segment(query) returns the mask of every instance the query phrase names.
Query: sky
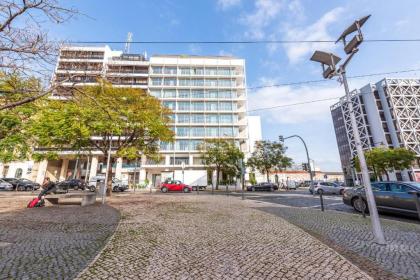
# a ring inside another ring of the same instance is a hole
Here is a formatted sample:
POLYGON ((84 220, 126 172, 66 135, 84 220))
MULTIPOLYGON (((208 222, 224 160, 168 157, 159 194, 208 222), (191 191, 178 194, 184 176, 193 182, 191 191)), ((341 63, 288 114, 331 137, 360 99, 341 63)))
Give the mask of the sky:
MULTIPOLYGON (((125 41, 128 32, 133 32, 133 41, 233 41, 256 40, 336 40, 343 30, 355 20, 369 14, 373 15, 363 28, 365 39, 407 39, 420 37, 420 21, 418 15, 420 0, 385 1, 381 0, 333 0, 329 1, 309 0, 169 0, 127 0, 123 1, 77 0, 71 2, 82 14, 61 25, 48 25, 48 31, 51 37, 58 40, 79 41, 125 41)), ((344 96, 344 91, 337 80, 289 86, 258 88, 254 87, 322 79, 320 66, 309 60, 314 50, 332 51, 343 57, 342 45, 329 43, 313 43, 309 44, 258 44, 254 45, 232 44, 131 44, 131 53, 164 54, 228 55, 246 59, 247 78, 249 115, 261 115, 264 140, 277 140, 279 135, 287 136, 297 134, 304 138, 308 146, 311 159, 315 160, 315 165, 325 171, 341 171, 339 156, 329 107, 337 101, 332 100, 267 110, 251 111, 256 109, 344 96)), ((348 67, 348 75, 380 73, 420 68, 420 42, 401 43, 365 42, 348 67)), ((306 155, 302 144, 296 139, 288 139, 286 143, 288 154, 297 165, 305 161, 306 155)), ((349 80, 350 89, 359 88, 370 82, 375 83, 386 76, 374 76, 349 80)), ((420 71, 389 75, 386 77, 408 77, 419 78, 420 71)), ((125 44, 110 44, 111 49, 123 50, 125 44)), ((65 6, 70 1, 62 1, 65 6)))

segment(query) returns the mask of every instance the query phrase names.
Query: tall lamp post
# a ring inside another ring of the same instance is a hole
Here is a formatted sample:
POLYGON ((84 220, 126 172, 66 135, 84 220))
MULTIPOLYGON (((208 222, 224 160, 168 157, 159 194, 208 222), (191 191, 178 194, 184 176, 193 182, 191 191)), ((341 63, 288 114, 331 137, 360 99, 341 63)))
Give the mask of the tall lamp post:
POLYGON ((378 244, 386 244, 384 236, 380 222, 375 200, 370 181, 370 178, 362 146, 355 116, 346 74, 346 66, 358 51, 358 47, 363 41, 363 36, 361 28, 365 22, 369 19, 370 15, 368 15, 356 21, 347 28, 341 35, 336 42, 342 41, 344 45, 344 50, 347 55, 347 57, 340 67, 337 65, 341 58, 333 54, 320 51, 315 51, 310 60, 321 63, 323 71, 323 77, 326 79, 330 79, 336 76, 340 78, 345 90, 349 111, 355 144, 362 174, 372 225, 373 233, 378 244), (346 37, 354 32, 358 33, 348 42, 346 41, 346 37))

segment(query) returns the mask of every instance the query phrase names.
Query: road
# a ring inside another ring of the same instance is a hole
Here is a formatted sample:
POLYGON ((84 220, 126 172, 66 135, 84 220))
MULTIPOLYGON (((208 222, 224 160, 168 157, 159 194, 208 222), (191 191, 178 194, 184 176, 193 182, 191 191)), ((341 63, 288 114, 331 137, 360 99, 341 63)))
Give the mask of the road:
MULTIPOLYGON (((246 192, 245 195, 246 199, 247 199, 278 204, 286 206, 312 209, 321 209, 320 203, 320 199, 318 195, 315 196, 310 194, 307 189, 298 189, 300 190, 282 191, 277 191, 273 193, 269 192, 246 192)), ((342 203, 342 197, 338 195, 324 195, 324 206, 325 210, 330 210, 361 215, 351 207, 342 203)), ((389 219, 412 223, 420 223, 416 218, 412 218, 399 215, 385 214, 381 214, 381 218, 389 219)), ((241 194, 237 192, 233 195, 240 196, 241 194)))

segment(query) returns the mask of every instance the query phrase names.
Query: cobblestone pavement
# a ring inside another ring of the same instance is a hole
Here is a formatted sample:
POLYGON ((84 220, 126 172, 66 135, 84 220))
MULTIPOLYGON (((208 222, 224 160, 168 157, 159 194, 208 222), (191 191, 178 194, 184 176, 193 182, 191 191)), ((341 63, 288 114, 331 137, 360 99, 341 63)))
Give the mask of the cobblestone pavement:
POLYGON ((80 275, 79 279, 373 279, 332 249, 297 227, 276 216, 251 208, 250 204, 232 196, 228 197, 219 196, 170 193, 172 194, 135 195, 113 196, 111 205, 120 210, 122 214, 118 229, 99 257, 80 275))
MULTIPOLYGON (((374 239, 371 233, 371 226, 369 216, 365 219, 360 215, 331 211, 322 212, 316 209, 287 207, 265 202, 254 202, 259 209, 269 213, 274 214, 300 227, 306 231, 317 237, 347 257, 347 253, 352 253, 349 258, 365 270, 371 270, 371 272, 377 274, 384 270, 390 271, 405 279, 420 279, 420 224, 402 222, 386 219, 381 219, 382 224, 387 242, 386 246, 374 244, 374 239), (371 264, 366 264, 370 259, 371 264)), ((388 279, 394 277, 385 273, 383 277, 375 277, 378 279, 388 279)))
POLYGON ((87 207, 73 206, 48 207, 29 209, 25 209, 27 203, 34 196, 28 195, 21 195, 14 197, 10 195, 0 197, 0 279, 72 279, 87 266, 105 244, 109 236, 114 232, 119 219, 119 213, 113 207, 96 205, 87 207))

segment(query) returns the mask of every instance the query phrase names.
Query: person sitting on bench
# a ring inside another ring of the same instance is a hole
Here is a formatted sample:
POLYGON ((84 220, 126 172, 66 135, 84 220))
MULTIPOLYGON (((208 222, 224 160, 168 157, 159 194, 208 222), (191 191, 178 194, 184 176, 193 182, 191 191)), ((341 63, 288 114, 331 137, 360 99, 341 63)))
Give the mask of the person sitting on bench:
POLYGON ((41 185, 42 190, 39 195, 38 198, 41 199, 47 194, 48 194, 56 188, 55 183, 51 182, 51 181, 49 177, 45 177, 43 182, 42 187, 41 185))

